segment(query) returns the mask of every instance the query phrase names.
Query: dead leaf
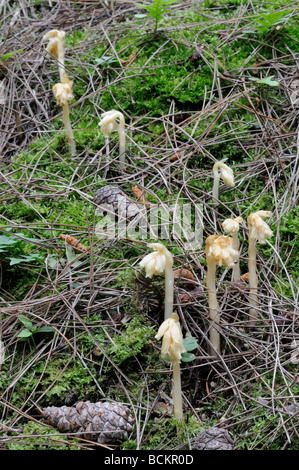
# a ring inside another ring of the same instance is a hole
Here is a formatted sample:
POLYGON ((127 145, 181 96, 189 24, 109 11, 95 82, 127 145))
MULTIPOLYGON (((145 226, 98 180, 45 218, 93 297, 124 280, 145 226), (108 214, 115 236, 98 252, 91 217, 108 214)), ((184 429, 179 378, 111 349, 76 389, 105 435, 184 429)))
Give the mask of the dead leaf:
POLYGON ((176 161, 180 159, 182 155, 182 152, 177 152, 179 153, 175 154, 168 159, 171 161, 176 161))
POLYGON ((137 186, 133 186, 135 187, 132 187, 132 191, 137 198, 137 202, 141 203, 142 204, 148 209, 150 208, 150 204, 144 194, 144 191, 143 191, 139 188, 137 186))
POLYGON ((88 249, 89 248, 83 245, 75 238, 69 235, 61 234, 60 233, 60 237, 63 241, 64 239, 68 244, 77 249, 81 251, 87 251, 88 249))
POLYGON ((241 279, 248 281, 249 279, 249 273, 248 272, 244 274, 241 276, 241 279))
POLYGON ((122 65, 127 66, 131 64, 135 59, 136 58, 136 54, 137 54, 135 50, 133 51, 132 52, 127 60, 121 59, 119 59, 122 65))
POLYGON ((185 268, 179 268, 175 270, 174 271, 174 278, 179 279, 185 280, 189 280, 194 281, 194 277, 191 271, 185 268))

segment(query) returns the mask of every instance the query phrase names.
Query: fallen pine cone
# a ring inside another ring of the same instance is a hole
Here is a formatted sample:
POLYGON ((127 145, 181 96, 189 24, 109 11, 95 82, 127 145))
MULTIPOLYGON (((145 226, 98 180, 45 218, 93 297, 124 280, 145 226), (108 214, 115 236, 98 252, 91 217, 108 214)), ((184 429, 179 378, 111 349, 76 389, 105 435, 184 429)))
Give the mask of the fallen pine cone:
POLYGON ((81 251, 87 251, 88 249, 89 248, 83 245, 75 238, 69 235, 61 234, 60 233, 60 237, 63 241, 64 240, 70 245, 75 248, 76 248, 81 251))
POLYGON ((192 448, 194 450, 233 450, 233 441, 230 436, 227 430, 215 426, 210 428, 203 430, 199 433, 195 439, 194 444, 192 448))
POLYGON ((102 443, 112 443, 117 441, 127 439, 127 433, 132 431, 135 418, 131 417, 130 410, 125 406, 118 403, 101 402, 93 403, 80 401, 75 406, 71 407, 66 406, 58 407, 53 406, 42 409, 41 413, 43 417, 47 419, 48 423, 52 425, 62 432, 82 433, 84 438, 102 443))
POLYGON ((112 206, 115 215, 124 217, 130 220, 140 214, 140 210, 134 202, 124 193, 118 188, 108 185, 103 187, 97 191, 94 197, 93 202, 99 206, 112 206))

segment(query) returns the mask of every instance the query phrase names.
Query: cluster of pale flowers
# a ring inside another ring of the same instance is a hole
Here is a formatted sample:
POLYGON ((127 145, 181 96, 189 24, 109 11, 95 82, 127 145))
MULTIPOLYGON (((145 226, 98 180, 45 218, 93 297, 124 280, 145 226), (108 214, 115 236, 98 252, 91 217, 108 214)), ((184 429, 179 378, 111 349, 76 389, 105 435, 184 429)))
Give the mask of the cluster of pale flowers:
POLYGON ((68 102, 74 98, 72 91, 72 82, 67 82, 69 83, 59 83, 53 86, 53 92, 59 106, 65 106, 68 102))
POLYGON ((240 223, 243 221, 242 217, 236 217, 235 219, 229 218, 223 221, 222 225, 225 231, 232 234, 238 232, 240 227, 240 223))
POLYGON ((145 268, 146 277, 152 278, 153 275, 157 275, 165 273, 166 265, 173 264, 172 256, 165 246, 159 243, 152 243, 147 245, 149 247, 156 251, 154 251, 145 256, 140 263, 140 266, 145 268))
POLYGON ((206 254, 207 260, 212 259, 220 266, 226 266, 230 268, 233 267, 237 260, 239 255, 238 251, 233 248, 233 238, 226 236, 212 235, 207 237, 206 244, 206 254))
POLYGON ((256 212, 249 215, 247 219, 249 230, 249 238, 252 238, 256 240, 261 244, 265 244, 267 238, 271 238, 274 234, 268 225, 263 219, 272 216, 270 211, 261 210, 256 212))
POLYGON ((181 328, 179 322, 179 318, 177 314, 173 313, 169 318, 162 323, 155 338, 160 340, 163 336, 161 351, 161 356, 165 357, 169 356, 171 363, 181 361, 181 354, 187 351, 183 345, 183 338, 181 328))
POLYGON ((62 47, 65 39, 65 32, 61 30, 51 30, 42 37, 44 41, 48 40, 49 41, 47 47, 46 46, 46 51, 57 60, 63 60, 63 51, 62 47))
POLYGON ((113 110, 102 113, 101 118, 102 118, 99 124, 101 131, 102 132, 108 137, 110 136, 112 132, 117 131, 124 128, 125 124, 124 117, 122 113, 118 111, 114 110, 113 110))

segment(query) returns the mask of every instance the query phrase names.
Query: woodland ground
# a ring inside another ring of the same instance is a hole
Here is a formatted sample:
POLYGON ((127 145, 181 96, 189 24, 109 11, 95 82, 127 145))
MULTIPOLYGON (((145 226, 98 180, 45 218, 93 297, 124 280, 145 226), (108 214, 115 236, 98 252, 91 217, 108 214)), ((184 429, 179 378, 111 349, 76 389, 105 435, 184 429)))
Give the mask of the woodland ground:
POLYGON ((170 6, 154 35, 153 22, 133 1, 1 1, 0 83, 1 87, 0 186, 1 335, 6 354, 0 370, 0 442, 3 449, 92 449, 101 445, 60 433, 44 421, 38 410, 51 405, 72 405, 80 400, 114 400, 128 405, 136 419, 134 430, 127 440, 116 445, 120 449, 190 449, 198 432, 220 423, 230 432, 235 449, 281 450, 298 448, 298 413, 299 393, 298 370, 298 299, 299 211, 298 207, 299 131, 299 45, 298 2, 278 1, 180 1, 170 6), (186 281, 178 274, 175 284, 175 305, 184 333, 197 340, 193 361, 181 363, 185 422, 178 436, 172 415, 170 366, 160 355, 161 343, 154 338, 163 319, 164 277, 146 278, 138 263, 149 250, 146 240, 97 238, 94 227, 101 220, 92 201, 96 190, 108 184, 118 187, 136 202, 132 187, 138 186, 151 204, 201 204, 205 236, 223 232, 221 222, 229 216, 241 216, 241 275, 247 274, 247 215, 258 210, 272 210, 268 222, 275 235, 264 245, 258 245, 259 295, 259 315, 256 327, 249 329, 248 281, 232 284, 230 270, 218 268, 217 296, 221 307, 221 357, 214 359, 208 352, 208 297, 205 284, 206 266, 203 244, 188 250, 184 236, 162 240, 175 257, 174 269, 187 268, 193 279, 186 281), (52 28, 66 31, 66 68, 73 85, 74 98, 70 107, 78 154, 71 158, 61 122, 61 113, 51 89, 58 80, 57 65, 46 55, 43 35, 52 28), (109 158, 99 124, 101 114, 113 108, 125 114, 127 137, 126 168, 119 170, 117 133, 112 134, 109 158), (212 165, 224 157, 235 173, 235 188, 230 188, 221 183, 218 207, 212 199, 212 165), (59 235, 71 235, 89 248, 85 253, 69 248, 59 235))

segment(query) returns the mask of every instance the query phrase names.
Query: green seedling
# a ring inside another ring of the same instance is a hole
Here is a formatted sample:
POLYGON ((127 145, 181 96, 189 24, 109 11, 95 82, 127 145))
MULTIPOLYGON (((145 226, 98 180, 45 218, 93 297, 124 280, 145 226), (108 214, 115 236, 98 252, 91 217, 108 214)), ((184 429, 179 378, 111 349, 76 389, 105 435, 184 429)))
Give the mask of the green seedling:
POLYGON ((272 29, 280 29, 282 24, 286 23, 290 18, 293 11, 294 10, 289 10, 287 11, 278 11, 263 15, 259 20, 258 18, 258 23, 257 28, 260 33, 264 33, 267 32, 272 29))
POLYGON ((5 54, 1 54, 0 57, 3 60, 7 60, 11 58, 16 54, 22 53, 23 51, 23 49, 19 49, 19 50, 5 54))
POLYGON ((147 4, 142 4, 136 3, 135 5, 140 8, 146 9, 148 11, 148 15, 147 16, 152 18, 155 20, 154 23, 154 34, 156 34, 158 29, 158 25, 161 19, 162 19, 165 12, 170 11, 168 7, 168 5, 175 3, 178 0, 152 0, 151 4, 145 3, 147 4))
POLYGON ((20 255, 20 251, 22 248, 22 242, 29 242, 34 244, 35 241, 39 241, 36 239, 32 239, 24 237, 21 233, 16 235, 22 236, 22 239, 12 235, 0 235, 0 253, 4 253, 5 260, 9 260, 10 267, 11 266, 24 262, 28 262, 43 261, 45 257, 39 254, 34 253, 27 255, 20 255))
POLYGON ((100 58, 95 59, 96 64, 100 66, 107 66, 113 63, 117 64, 118 62, 117 58, 113 56, 106 56, 104 55, 100 58))
POLYGON ((25 339, 27 339, 33 336, 34 334, 39 333, 52 332, 54 331, 52 327, 47 326, 43 326, 39 328, 33 325, 33 323, 24 315, 19 315, 18 317, 20 321, 24 326, 25 327, 17 336, 17 337, 25 339))
POLYGON ((195 350, 198 346, 198 342, 196 338, 192 337, 188 332, 183 340, 183 345, 186 350, 186 352, 181 353, 181 361, 184 362, 190 362, 194 360, 196 356, 192 353, 190 352, 195 350))
POLYGON ((279 86, 280 82, 276 81, 277 80, 272 80, 273 76, 268 76, 270 77, 267 77, 259 79, 255 77, 250 77, 250 79, 258 84, 267 85, 272 87, 276 87, 279 86))

